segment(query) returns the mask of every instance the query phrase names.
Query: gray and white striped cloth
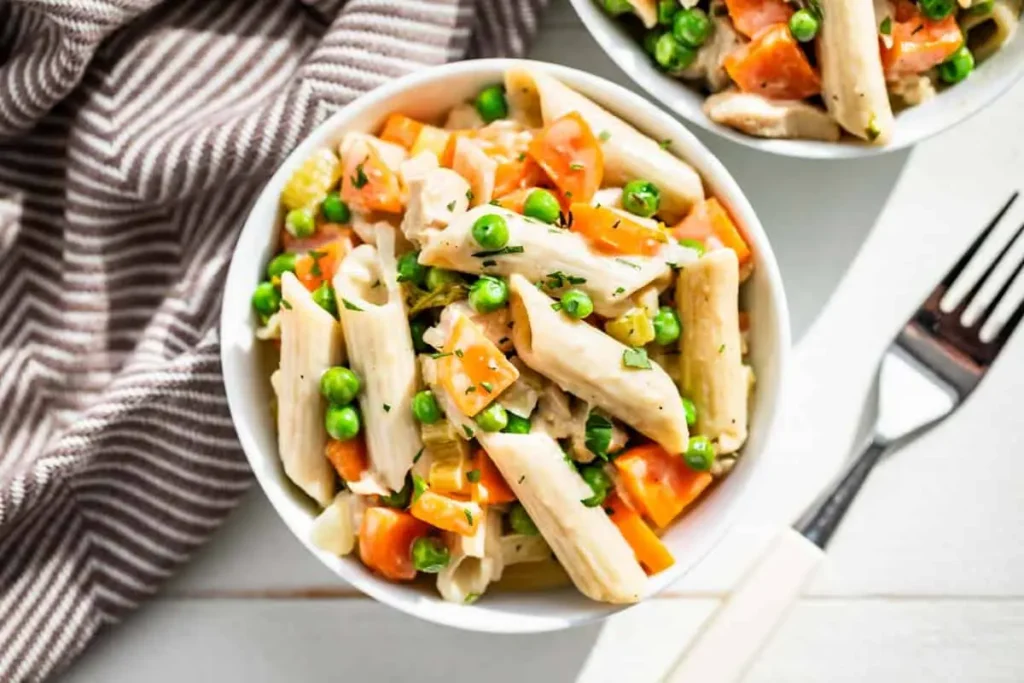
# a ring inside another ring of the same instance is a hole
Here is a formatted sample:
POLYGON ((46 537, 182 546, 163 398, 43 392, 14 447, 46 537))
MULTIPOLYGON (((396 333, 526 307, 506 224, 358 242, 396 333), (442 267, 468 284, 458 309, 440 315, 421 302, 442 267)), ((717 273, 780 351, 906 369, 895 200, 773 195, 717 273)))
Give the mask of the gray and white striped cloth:
POLYGON ((101 629, 117 622, 154 591, 211 535, 250 484, 222 391, 216 326, 223 279, 237 232, 259 189, 289 150, 323 118, 368 90, 419 68, 465 57, 519 55, 535 32, 542 0, 0 0, 0 682, 40 680, 65 667, 101 629))

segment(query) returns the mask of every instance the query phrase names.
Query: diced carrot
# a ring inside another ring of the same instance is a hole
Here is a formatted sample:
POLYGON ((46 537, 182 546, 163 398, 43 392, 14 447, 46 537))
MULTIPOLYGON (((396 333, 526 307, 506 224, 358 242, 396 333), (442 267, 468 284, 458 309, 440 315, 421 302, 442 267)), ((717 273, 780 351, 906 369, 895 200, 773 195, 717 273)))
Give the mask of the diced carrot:
POLYGON ((478 473, 471 487, 472 500, 481 505, 494 505, 513 502, 516 497, 501 474, 488 455, 482 449, 478 449, 474 457, 474 471, 478 473))
POLYGON ((726 247, 735 251, 742 271, 748 268, 752 261, 752 251, 724 206, 713 196, 704 201, 695 205, 688 215, 676 226, 671 231, 672 236, 678 240, 687 239, 696 240, 706 244, 709 237, 715 237, 726 247))
POLYGON ((410 513, 417 519, 440 529, 463 535, 473 535, 478 527, 482 513, 480 506, 474 502, 457 500, 428 490, 422 493, 410 507, 410 513))
POLYGON ((615 459, 614 464, 624 487, 638 510, 659 528, 663 528, 679 515, 688 504, 692 503, 712 481, 712 476, 706 472, 698 472, 689 468, 680 456, 670 454, 659 445, 651 443, 633 447, 615 459))
POLYGON ((330 438, 325 448, 325 455, 345 482, 358 481, 368 466, 368 456, 365 442, 362 436, 357 437, 342 441, 330 438))
POLYGON ((405 581, 414 579, 417 573, 411 557, 411 547, 415 540, 430 533, 430 527, 407 512, 385 507, 370 507, 365 510, 359 533, 359 548, 361 560, 367 567, 388 579, 396 581, 405 581))
POLYGON ((637 559, 649 574, 656 574, 674 565, 674 559, 666 547, 657 536, 637 513, 625 504, 619 496, 613 493, 605 500, 605 508, 611 511, 610 518, 633 550, 637 559))
POLYGON ((571 230, 582 235, 598 250, 614 254, 650 256, 655 254, 667 240, 667 233, 659 229, 650 227, 630 218, 628 214, 606 207, 577 202, 571 205, 570 210, 571 215, 570 226, 571 230))
POLYGON ((765 27, 774 24, 788 22, 794 11, 791 5, 785 0, 724 0, 732 23, 736 30, 748 37, 752 37, 765 27))
POLYGON ((724 66, 728 74, 741 90, 770 98, 800 100, 818 94, 821 89, 820 76, 811 65, 799 44, 792 35, 787 25, 783 23, 768 26, 755 35, 753 40, 726 56, 724 66))
POLYGON ((303 253, 320 247, 333 241, 343 239, 351 244, 349 251, 361 242, 350 226, 334 223, 322 223, 317 225, 316 232, 311 237, 297 238, 283 228, 280 232, 283 250, 294 253, 303 253))
POLYGON ((604 161, 601 146, 589 126, 579 113, 574 111, 552 122, 537 134, 529 146, 529 154, 551 179, 563 196, 565 205, 574 202, 589 202, 601 184, 604 173, 604 161))
POLYGON ((953 14, 940 21, 930 20, 921 13, 915 3, 904 0, 897 4, 895 15, 891 31, 891 48, 885 39, 881 41, 881 56, 886 79, 895 80, 903 76, 920 74, 940 64, 953 54, 964 42, 964 37, 953 14))
POLYGON ((451 168, 454 162, 456 145, 459 138, 475 139, 476 135, 476 131, 472 130, 458 130, 456 131, 446 131, 447 135, 444 148, 439 156, 440 165, 447 168, 451 168))
POLYGON ((465 316, 461 316, 456 323, 445 349, 446 356, 440 359, 438 369, 440 381, 461 411, 469 417, 473 417, 482 410, 519 377, 518 370, 486 335, 482 329, 465 316))
POLYGON ((388 118, 380 135, 381 140, 400 145, 408 150, 412 149, 424 127, 423 123, 399 113, 393 113, 388 118))
POLYGON ((513 192, 520 189, 534 187, 541 183, 545 178, 544 172, 532 158, 527 157, 520 161, 518 157, 507 161, 500 161, 496 172, 494 194, 499 197, 513 192))
POLYGON ((429 151, 435 154, 440 161, 443 157, 449 144, 452 134, 448 131, 429 125, 423 125, 416 139, 410 149, 410 157, 414 157, 425 151, 429 151))
POLYGON ((331 282, 341 262, 353 247, 352 240, 346 237, 342 237, 311 250, 296 259, 296 276, 309 291, 315 291, 323 282, 331 282))
POLYGON ((352 153, 343 160, 345 167, 341 185, 341 196, 352 207, 362 211, 381 211, 389 213, 401 213, 403 209, 403 200, 400 181, 396 172, 387 166, 373 147, 368 144, 363 148, 366 154, 352 153))
POLYGON ((497 205, 510 211, 521 214, 523 213, 525 202, 530 193, 537 188, 531 187, 515 190, 502 196, 496 198, 497 205))

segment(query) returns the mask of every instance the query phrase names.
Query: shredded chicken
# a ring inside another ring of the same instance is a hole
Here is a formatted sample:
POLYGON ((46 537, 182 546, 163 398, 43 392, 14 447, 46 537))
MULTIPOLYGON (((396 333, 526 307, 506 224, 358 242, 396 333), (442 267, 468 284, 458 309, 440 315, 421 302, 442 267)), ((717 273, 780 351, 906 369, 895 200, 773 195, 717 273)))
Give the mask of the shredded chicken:
POLYGON ((438 168, 428 171, 420 176, 414 176, 409 184, 409 198, 406 212, 401 223, 401 231, 410 241, 419 242, 426 231, 433 229, 442 229, 447 226, 453 216, 465 212, 469 205, 468 194, 470 187, 464 178, 454 171, 446 168, 438 168))
POLYGON ((825 111, 802 101, 772 100, 757 94, 729 91, 710 96, 705 102, 704 111, 711 120, 757 137, 838 141, 841 130, 835 120, 825 111))
MULTIPOLYGON (((724 61, 727 55, 733 52, 746 41, 733 27, 724 4, 721 0, 715 0, 711 5, 709 13, 714 27, 711 37, 700 49, 694 62, 678 74, 683 78, 690 80, 702 80, 712 93, 719 92, 729 86, 731 80, 724 68, 724 61)), ((697 5, 695 0, 690 5, 697 5)))

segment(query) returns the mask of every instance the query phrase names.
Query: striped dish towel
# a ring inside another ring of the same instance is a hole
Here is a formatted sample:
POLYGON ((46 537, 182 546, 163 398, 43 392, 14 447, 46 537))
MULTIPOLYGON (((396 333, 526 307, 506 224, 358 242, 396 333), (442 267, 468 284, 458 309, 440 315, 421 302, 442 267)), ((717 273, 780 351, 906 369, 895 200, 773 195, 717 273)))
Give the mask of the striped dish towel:
POLYGON ((263 183, 292 147, 322 119, 370 89, 415 70, 468 56, 518 56, 534 35, 543 0, 0 0, 0 682, 39 681, 66 666, 102 628, 117 622, 160 586, 211 535, 251 482, 231 424, 222 388, 216 328, 223 280, 238 229, 263 183))

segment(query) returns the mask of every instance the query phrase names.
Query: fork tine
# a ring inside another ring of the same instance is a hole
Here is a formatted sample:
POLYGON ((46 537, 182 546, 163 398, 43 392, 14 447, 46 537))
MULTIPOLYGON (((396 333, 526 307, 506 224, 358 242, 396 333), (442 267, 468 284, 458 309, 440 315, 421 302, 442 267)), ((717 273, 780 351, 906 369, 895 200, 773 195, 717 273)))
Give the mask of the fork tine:
MULTIPOLYGON (((1014 270, 991 301, 972 326, 980 330, 995 311, 1002 300, 1006 295, 1018 277, 1024 269, 1024 259, 1023 257, 1014 270)), ((1024 226, 1019 230, 1018 235, 1024 230, 1024 226)))
POLYGON ((954 283, 979 250, 982 245, 1018 197, 1019 192, 1015 191, 1007 202, 999 211, 991 221, 941 281, 939 289, 946 290, 954 283))
MULTIPOLYGON (((962 313, 970 304, 978 294, 990 277, 1024 231, 1024 224, 1022 224, 1015 233, 1011 239, 1007 241, 1003 248, 977 281, 954 309, 955 312, 962 313)), ((992 305, 997 304, 999 299, 1005 294, 1005 288, 997 296, 992 305)), ((1007 284, 1012 283, 1012 279, 1007 284)))
MULTIPOLYGON (((993 341, 999 351, 1004 346, 1016 328, 1024 318, 1024 302, 1023 300, 1006 321, 993 341)), ((1000 292, 1000 296, 1004 295, 1018 275, 1024 268, 1024 260, 1016 269, 1013 275, 1000 292)), ((993 303, 992 308, 996 306, 993 303)))

